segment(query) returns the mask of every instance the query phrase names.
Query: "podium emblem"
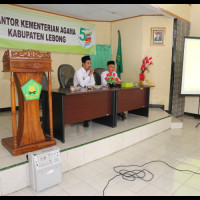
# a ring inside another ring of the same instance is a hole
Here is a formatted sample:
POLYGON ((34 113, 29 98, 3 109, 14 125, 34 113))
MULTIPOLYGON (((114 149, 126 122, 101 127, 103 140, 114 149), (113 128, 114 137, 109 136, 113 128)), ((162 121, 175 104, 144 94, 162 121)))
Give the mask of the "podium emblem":
POLYGON ((36 80, 31 79, 28 81, 21 87, 22 91, 23 94, 26 101, 39 99, 40 97, 42 86, 42 85, 35 81, 36 80))

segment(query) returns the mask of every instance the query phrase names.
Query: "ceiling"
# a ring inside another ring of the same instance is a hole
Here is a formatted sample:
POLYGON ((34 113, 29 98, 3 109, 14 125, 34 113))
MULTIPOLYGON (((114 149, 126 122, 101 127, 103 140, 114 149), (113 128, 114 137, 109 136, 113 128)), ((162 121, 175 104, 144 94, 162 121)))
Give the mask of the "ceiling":
POLYGON ((142 15, 157 15, 161 14, 170 17, 170 16, 158 9, 154 7, 149 4, 17 4, 15 5, 19 5, 32 8, 46 11, 73 17, 86 20, 105 21, 111 21, 120 20, 126 18, 142 15))

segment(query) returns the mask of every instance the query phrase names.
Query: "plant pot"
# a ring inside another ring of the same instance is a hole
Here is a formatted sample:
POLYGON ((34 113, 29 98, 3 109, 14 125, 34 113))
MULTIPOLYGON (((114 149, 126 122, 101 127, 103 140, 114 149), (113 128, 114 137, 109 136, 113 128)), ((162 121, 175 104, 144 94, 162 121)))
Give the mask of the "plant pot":
POLYGON ((113 84, 110 84, 109 82, 109 87, 112 88, 116 85, 113 84))

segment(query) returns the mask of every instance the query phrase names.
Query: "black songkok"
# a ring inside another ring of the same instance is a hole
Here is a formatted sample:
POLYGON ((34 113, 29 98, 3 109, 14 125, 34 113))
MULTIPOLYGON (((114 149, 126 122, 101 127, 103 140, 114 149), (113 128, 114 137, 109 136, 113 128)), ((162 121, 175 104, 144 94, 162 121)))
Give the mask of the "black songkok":
POLYGON ((90 58, 90 56, 85 56, 81 58, 82 62, 83 63, 84 63, 88 60, 92 60, 90 58))
POLYGON ((108 61, 107 64, 107 66, 111 64, 115 65, 115 62, 113 61, 108 61))

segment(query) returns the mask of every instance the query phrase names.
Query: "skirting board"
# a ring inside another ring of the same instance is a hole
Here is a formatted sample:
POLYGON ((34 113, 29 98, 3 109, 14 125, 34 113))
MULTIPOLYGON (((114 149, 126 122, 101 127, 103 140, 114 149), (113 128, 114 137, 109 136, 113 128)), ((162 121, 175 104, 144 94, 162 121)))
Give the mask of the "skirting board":
MULTIPOLYGON (((2 112, 6 112, 11 111, 11 107, 6 107, 4 108, 0 108, 0 114, 2 112)), ((19 106, 16 106, 16 110, 19 110, 19 106)))
POLYGON ((184 112, 185 115, 193 116, 195 119, 200 119, 200 115, 192 113, 184 112))
POLYGON ((164 110, 164 105, 158 104, 149 104, 149 107, 152 108, 162 108, 160 109, 164 110))

